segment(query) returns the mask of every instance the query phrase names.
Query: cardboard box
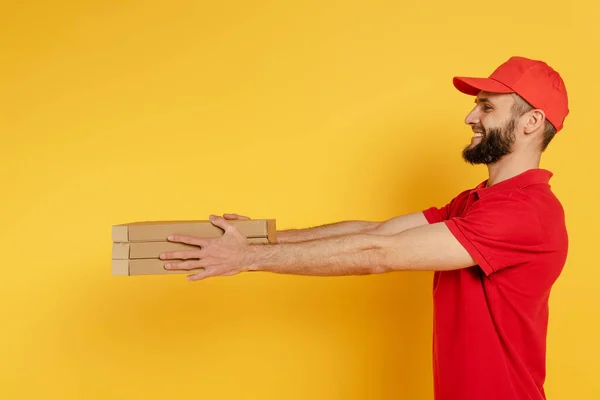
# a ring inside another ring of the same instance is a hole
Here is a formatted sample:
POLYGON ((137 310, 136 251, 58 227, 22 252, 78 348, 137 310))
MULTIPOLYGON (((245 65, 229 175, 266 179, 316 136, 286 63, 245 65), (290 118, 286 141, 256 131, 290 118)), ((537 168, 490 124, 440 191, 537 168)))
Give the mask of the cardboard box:
MULTIPOLYGON (((224 233, 222 229, 213 225, 209 220, 191 220, 189 221, 152 221, 134 222, 126 224, 113 225, 112 230, 112 238, 113 242, 136 242, 167 241, 167 235, 174 234, 188 235, 198 237, 216 237, 220 236, 224 233)), ((264 237, 268 238, 270 243, 275 243, 276 239, 276 223, 274 219, 268 219, 264 220, 230 220, 228 222, 237 227, 244 236, 248 238, 257 238, 264 237)))
MULTIPOLYGON (((159 242, 113 242, 112 253, 112 260, 135 259, 143 259, 158 258, 160 253, 170 251, 192 251, 201 249, 198 246, 190 245, 184 243, 172 242, 166 242, 163 241, 159 242)), ((268 238, 248 238, 249 243, 264 244, 269 243, 268 238)))
MULTIPOLYGON (((162 260, 158 258, 161 252, 174 251, 199 250, 199 247, 177 242, 171 242, 167 240, 169 234, 178 234, 204 238, 214 238, 222 236, 224 231, 207 220, 190 220, 188 221, 147 221, 122 224, 112 226, 112 274, 119 276, 170 274, 190 274, 203 270, 166 270, 163 265, 172 260, 162 260)), ((232 220, 228 222, 237 227, 250 243, 259 244, 276 243, 276 221, 272 218, 262 220, 232 220)))
POLYGON ((201 272, 204 268, 200 268, 195 270, 168 270, 163 267, 165 263, 169 262, 169 260, 151 259, 131 259, 127 260, 112 260, 112 275, 119 276, 153 275, 172 274, 192 274, 196 272, 201 272))

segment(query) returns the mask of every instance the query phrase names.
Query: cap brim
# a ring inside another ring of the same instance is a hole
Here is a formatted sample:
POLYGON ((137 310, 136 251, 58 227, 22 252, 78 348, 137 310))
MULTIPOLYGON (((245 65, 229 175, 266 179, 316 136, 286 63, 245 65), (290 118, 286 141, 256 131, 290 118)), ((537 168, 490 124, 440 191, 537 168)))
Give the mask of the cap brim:
POLYGON ((476 96, 481 91, 496 93, 509 93, 514 92, 511 88, 495 80, 488 78, 455 77, 454 76, 453 81, 454 86, 461 92, 470 95, 476 96))

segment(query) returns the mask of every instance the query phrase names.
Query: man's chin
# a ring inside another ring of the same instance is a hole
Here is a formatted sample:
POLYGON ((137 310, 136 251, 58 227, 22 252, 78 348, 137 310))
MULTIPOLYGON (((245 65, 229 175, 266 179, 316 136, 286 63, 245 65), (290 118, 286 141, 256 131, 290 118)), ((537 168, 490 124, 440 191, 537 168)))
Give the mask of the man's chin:
POLYGON ((480 160, 472 159, 468 157, 463 155, 463 160, 468 163, 472 165, 475 165, 486 164, 480 160))
POLYGON ((502 157, 497 157, 487 156, 489 157, 475 156, 473 155, 468 152, 463 152, 462 156, 464 161, 470 164, 475 165, 484 165, 488 166, 496 163, 502 159, 502 157))
POLYGON ((487 164, 483 158, 474 154, 473 154, 475 150, 474 150, 477 146, 477 144, 468 144, 464 149, 462 153, 462 157, 464 161, 470 164, 474 165, 483 164, 487 164))

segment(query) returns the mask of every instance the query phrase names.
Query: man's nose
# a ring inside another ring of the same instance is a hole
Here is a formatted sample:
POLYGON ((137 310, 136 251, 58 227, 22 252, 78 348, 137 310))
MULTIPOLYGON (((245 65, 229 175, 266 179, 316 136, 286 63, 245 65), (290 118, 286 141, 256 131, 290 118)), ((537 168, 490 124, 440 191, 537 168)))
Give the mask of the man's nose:
POLYGON ((465 119, 465 123, 469 125, 475 125, 479 124, 480 120, 479 119, 479 112, 478 112, 475 107, 469 114, 468 113, 465 119))

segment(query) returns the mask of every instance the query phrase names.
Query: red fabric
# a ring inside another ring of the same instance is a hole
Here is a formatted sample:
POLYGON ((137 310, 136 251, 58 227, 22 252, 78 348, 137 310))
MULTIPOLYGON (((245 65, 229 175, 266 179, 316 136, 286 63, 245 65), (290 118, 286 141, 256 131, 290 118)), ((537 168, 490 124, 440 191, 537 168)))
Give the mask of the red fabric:
POLYGON ((563 209, 559 201, 552 192, 549 183, 552 173, 542 169, 534 169, 486 188, 484 181, 474 189, 463 192, 442 208, 433 207, 423 211, 429 223, 444 222, 459 241, 471 254, 478 266, 452 271, 436 271, 434 275, 434 327, 433 346, 434 388, 436 400, 541 400, 546 398, 543 387, 546 373, 546 340, 548 317, 548 301, 552 285, 561 273, 567 256, 568 240, 563 209))

